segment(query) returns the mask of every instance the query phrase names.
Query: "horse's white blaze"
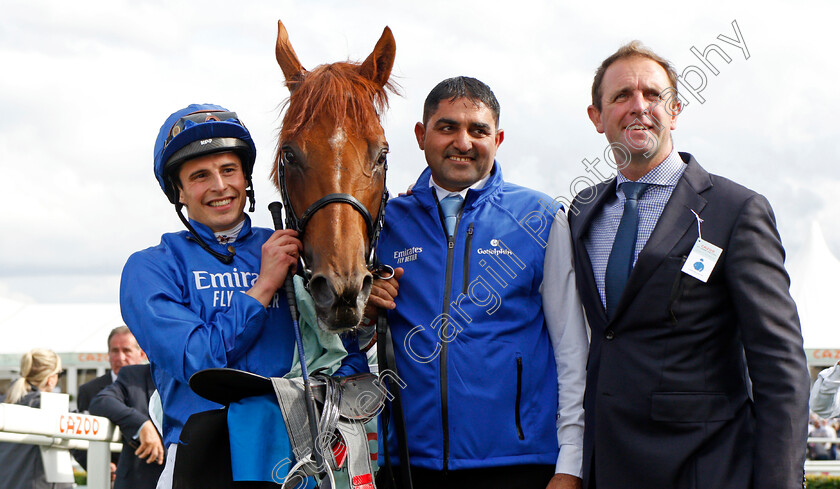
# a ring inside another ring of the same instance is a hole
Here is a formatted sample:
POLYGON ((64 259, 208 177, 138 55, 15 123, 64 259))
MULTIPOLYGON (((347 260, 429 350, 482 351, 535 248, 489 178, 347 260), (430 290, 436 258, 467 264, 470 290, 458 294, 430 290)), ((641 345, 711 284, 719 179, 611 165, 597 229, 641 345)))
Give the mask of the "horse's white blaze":
MULTIPOLYGON (((347 141, 346 133, 342 126, 337 126, 333 135, 329 138, 328 142, 335 156, 335 168, 341 168, 342 164, 342 153, 347 141)), ((340 188, 341 183, 340 180, 342 172, 336 172, 335 175, 336 180, 335 182, 336 188, 340 188)))
POLYGON ((338 126, 333 135, 328 141, 329 145, 335 152, 339 152, 342 147, 346 141, 346 134, 343 127, 338 126))

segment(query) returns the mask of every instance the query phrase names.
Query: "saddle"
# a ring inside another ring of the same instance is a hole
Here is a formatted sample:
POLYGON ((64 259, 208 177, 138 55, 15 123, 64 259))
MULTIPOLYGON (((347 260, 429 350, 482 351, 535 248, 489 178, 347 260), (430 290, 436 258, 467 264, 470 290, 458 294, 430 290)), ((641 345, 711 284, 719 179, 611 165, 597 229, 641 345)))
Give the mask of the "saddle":
MULTIPOLYGON (((196 430, 227 430, 225 417, 230 405, 250 397, 273 395, 277 400, 297 464, 293 466, 285 480, 288 487, 295 487, 304 477, 326 473, 332 479, 332 471, 347 467, 351 485, 355 489, 374 489, 369 446, 364 424, 380 412, 384 404, 386 391, 374 374, 364 374, 335 378, 321 374, 312 374, 310 381, 316 406, 317 439, 313 441, 308 423, 303 379, 270 378, 234 369, 219 368, 203 370, 193 375, 190 380, 191 389, 204 398, 223 405, 227 408, 214 418, 208 413, 200 413, 191 417, 184 429, 181 440, 188 445, 180 445, 176 459, 175 482, 188 480, 193 477, 207 478, 207 457, 215 464, 224 464, 224 456, 208 454, 204 443, 190 443, 191 436, 196 441, 202 439, 201 435, 196 436, 196 430), (314 463, 313 449, 318 449, 326 466, 317 467, 314 463), (197 474, 198 461, 203 458, 201 472, 197 474), (182 454, 186 457, 182 464, 182 454)), ((215 466, 215 476, 230 482, 227 486, 216 484, 212 487, 240 487, 244 484, 234 482, 228 457, 227 467, 215 466)), ((230 455, 230 442, 220 443, 217 437, 215 446, 225 448, 230 455)), ((174 484, 181 487, 200 486, 174 484)))
MULTIPOLYGON (((310 383, 317 406, 322 408, 329 399, 338 400, 338 414, 346 419, 366 422, 379 414, 386 395, 386 391, 376 375, 368 373, 336 378, 314 372, 310 379, 310 383)), ((195 393, 208 400, 227 406, 244 398, 274 393, 278 394, 275 386, 298 385, 303 386, 303 379, 270 378, 236 369, 224 368, 212 368, 197 372, 190 378, 189 385, 195 393)))

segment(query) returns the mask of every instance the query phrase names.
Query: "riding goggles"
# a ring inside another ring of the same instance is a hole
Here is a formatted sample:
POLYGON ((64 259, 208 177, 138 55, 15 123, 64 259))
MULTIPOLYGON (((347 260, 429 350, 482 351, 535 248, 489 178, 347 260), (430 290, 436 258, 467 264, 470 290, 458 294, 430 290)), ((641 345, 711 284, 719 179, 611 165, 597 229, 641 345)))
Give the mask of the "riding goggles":
POLYGON ((172 127, 169 131, 168 136, 164 144, 164 148, 183 130, 198 124, 211 121, 218 122, 233 122, 245 128, 244 124, 239 120, 236 112, 230 112, 214 111, 201 111, 188 114, 180 118, 172 127))

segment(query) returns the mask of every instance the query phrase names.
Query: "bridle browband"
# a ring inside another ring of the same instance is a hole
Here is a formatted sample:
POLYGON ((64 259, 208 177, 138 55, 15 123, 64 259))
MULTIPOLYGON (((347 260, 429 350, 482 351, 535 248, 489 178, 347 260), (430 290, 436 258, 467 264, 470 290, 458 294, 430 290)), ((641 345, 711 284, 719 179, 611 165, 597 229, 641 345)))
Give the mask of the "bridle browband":
MULTIPOLYGON (((352 195, 345 193, 333 193, 323 196, 308 207, 299 218, 295 212, 290 199, 287 187, 285 165, 283 155, 287 150, 280 148, 275 164, 277 168, 280 191, 285 211, 285 222, 286 228, 298 231, 301 242, 308 223, 317 211, 330 204, 347 204, 361 214, 366 224, 368 247, 366 255, 366 265, 369 271, 379 278, 390 278, 394 270, 389 266, 380 264, 375 253, 376 244, 384 222, 384 210, 389 197, 386 183, 387 171, 387 162, 384 163, 383 174, 383 190, 377 215, 375 219, 371 216, 369 209, 352 195)), ((311 271, 305 262, 302 253, 300 259, 303 264, 303 274, 304 280, 307 285, 311 276, 311 271)))

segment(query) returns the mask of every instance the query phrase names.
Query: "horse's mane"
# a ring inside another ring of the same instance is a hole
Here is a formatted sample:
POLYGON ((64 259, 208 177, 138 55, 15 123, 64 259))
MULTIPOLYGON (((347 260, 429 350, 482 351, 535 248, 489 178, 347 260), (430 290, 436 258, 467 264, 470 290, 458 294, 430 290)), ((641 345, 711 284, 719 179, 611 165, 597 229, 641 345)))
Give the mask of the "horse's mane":
POLYGON ((294 82, 294 96, 289 98, 284 105, 286 110, 280 134, 280 141, 287 141, 297 138, 314 120, 324 118, 335 121, 337 126, 343 126, 346 131, 355 133, 363 137, 372 137, 380 128, 380 115, 388 106, 388 90, 396 94, 396 88, 390 81, 383 87, 358 73, 359 64, 348 62, 321 65, 303 75, 301 79, 294 82), (352 123, 343 124, 348 118, 352 123))

